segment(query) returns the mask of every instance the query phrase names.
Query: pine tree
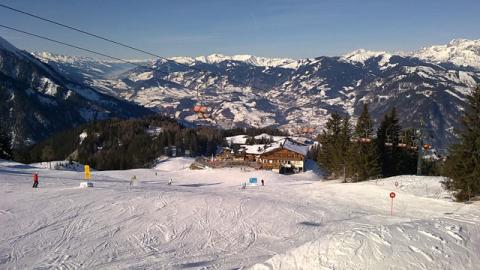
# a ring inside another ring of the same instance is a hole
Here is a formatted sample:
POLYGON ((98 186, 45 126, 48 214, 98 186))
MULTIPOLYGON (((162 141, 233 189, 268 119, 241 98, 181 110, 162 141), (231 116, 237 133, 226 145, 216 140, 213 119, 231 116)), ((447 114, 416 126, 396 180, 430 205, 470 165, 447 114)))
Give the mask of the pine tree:
POLYGON ((451 179, 445 182, 446 187, 456 192, 456 199, 462 201, 467 200, 473 196, 480 194, 480 85, 467 97, 467 104, 461 121, 463 128, 458 132, 459 142, 451 146, 449 150, 450 155, 446 163, 444 173, 451 179))
POLYGON ((4 159, 9 160, 13 158, 13 155, 11 145, 11 139, 6 129, 3 128, 3 126, 0 126, 0 159, 4 159))
POLYGON ((376 145, 373 142, 373 122, 370 117, 368 108, 368 104, 364 104, 363 110, 357 122, 355 129, 355 137, 358 138, 358 143, 353 145, 352 158, 353 158, 352 165, 354 169, 354 175, 353 179, 356 181, 361 181, 371 179, 379 176, 381 172, 378 161, 378 157, 376 145))
POLYGON ((396 175, 400 174, 399 166, 400 156, 398 147, 399 139, 399 135, 401 128, 399 121, 396 114, 396 109, 392 108, 390 112, 385 115, 377 131, 377 138, 376 142, 379 162, 381 169, 382 176, 387 177, 396 175))
POLYGON ((318 137, 318 139, 320 146, 318 150, 317 162, 333 176, 331 177, 337 177, 345 174, 346 178, 351 175, 349 150, 351 146, 351 127, 348 115, 342 119, 340 115, 336 113, 332 113, 326 124, 325 129, 318 137))
POLYGON ((349 115, 347 114, 343 119, 342 123, 341 136, 339 142, 339 148, 341 157, 341 164, 343 171, 344 180, 349 179, 354 175, 355 171, 353 155, 352 156, 353 147, 352 140, 352 136, 353 130, 349 115))
POLYGON ((398 152, 399 156, 398 173, 401 174, 416 174, 417 164, 418 151, 411 148, 416 147, 418 143, 417 132, 415 129, 410 128, 402 131, 400 138, 400 142, 405 146, 399 147, 398 152))
POLYGON ((318 137, 318 141, 320 145, 318 153, 317 161, 319 165, 328 171, 331 175, 336 176, 336 171, 337 169, 335 165, 337 162, 337 157, 335 154, 335 138, 339 137, 341 129, 341 117, 336 113, 332 113, 325 126, 325 128, 322 132, 318 137))

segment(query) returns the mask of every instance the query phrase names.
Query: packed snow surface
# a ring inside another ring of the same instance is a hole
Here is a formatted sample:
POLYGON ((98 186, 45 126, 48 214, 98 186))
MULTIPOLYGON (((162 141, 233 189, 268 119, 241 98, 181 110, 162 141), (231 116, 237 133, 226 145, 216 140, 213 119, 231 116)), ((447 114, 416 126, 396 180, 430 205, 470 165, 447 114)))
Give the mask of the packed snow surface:
POLYGON ((0 269, 235 269, 252 267, 256 269, 476 269, 480 262, 480 212, 478 203, 470 204, 455 203, 439 193, 441 178, 405 176, 361 183, 344 184, 337 181, 321 181, 318 173, 312 171, 290 176, 279 175, 271 172, 233 168, 200 170, 196 171, 186 168, 191 159, 163 159, 155 169, 142 169, 123 171, 92 171, 95 188, 78 188, 83 179, 83 172, 51 170, 0 160, 0 269), (265 180, 265 186, 239 188, 250 176, 265 180), (31 189, 31 174, 37 170, 40 176, 39 189, 31 189), (392 190, 397 193, 391 217, 389 194, 392 190), (129 182, 135 174, 138 183, 130 187, 129 182), (174 184, 166 185, 171 178, 174 184))

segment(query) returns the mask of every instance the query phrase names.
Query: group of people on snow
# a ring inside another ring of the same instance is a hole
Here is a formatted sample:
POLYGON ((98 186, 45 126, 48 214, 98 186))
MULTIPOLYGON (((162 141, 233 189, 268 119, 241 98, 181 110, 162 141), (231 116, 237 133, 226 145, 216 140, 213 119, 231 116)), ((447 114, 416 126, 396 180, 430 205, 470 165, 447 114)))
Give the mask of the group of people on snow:
MULTIPOLYGON (((38 172, 34 172, 32 176, 33 180, 33 188, 38 188, 39 180, 39 176, 38 172)), ((137 180, 137 179, 136 175, 133 175, 130 180, 129 185, 130 183, 130 187, 134 185, 137 180)), ((171 177, 166 185, 171 185, 173 184, 173 180, 171 177)), ((246 182, 242 183, 242 189, 245 189, 246 187, 246 182)), ((264 186, 265 184, 264 179, 261 179, 261 185, 264 186)), ((157 172, 155 172, 155 175, 157 175, 157 172)))

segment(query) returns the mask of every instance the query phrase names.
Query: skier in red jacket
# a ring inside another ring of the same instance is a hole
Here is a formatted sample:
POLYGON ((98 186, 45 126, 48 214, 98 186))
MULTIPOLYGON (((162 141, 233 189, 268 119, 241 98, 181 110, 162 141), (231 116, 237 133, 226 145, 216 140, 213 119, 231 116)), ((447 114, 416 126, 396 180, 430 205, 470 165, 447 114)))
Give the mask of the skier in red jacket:
POLYGON ((33 175, 33 188, 38 188, 39 178, 38 174, 36 171, 33 175))

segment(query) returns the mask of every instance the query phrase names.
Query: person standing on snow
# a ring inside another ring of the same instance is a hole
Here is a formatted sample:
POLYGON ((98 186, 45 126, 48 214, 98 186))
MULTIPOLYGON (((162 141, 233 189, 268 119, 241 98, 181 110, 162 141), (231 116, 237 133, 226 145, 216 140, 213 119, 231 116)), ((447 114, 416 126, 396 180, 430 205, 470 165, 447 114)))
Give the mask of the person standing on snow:
POLYGON ((168 185, 172 185, 173 181, 171 178, 168 183, 168 185))
POLYGON ((38 188, 39 179, 38 172, 35 172, 33 175, 33 188, 38 188))
POLYGON ((133 178, 130 179, 130 186, 132 186, 134 182, 135 180, 136 182, 136 176, 135 175, 131 177, 133 178))
POLYGON ((262 178, 261 181, 262 186, 264 186, 264 180, 262 178))

